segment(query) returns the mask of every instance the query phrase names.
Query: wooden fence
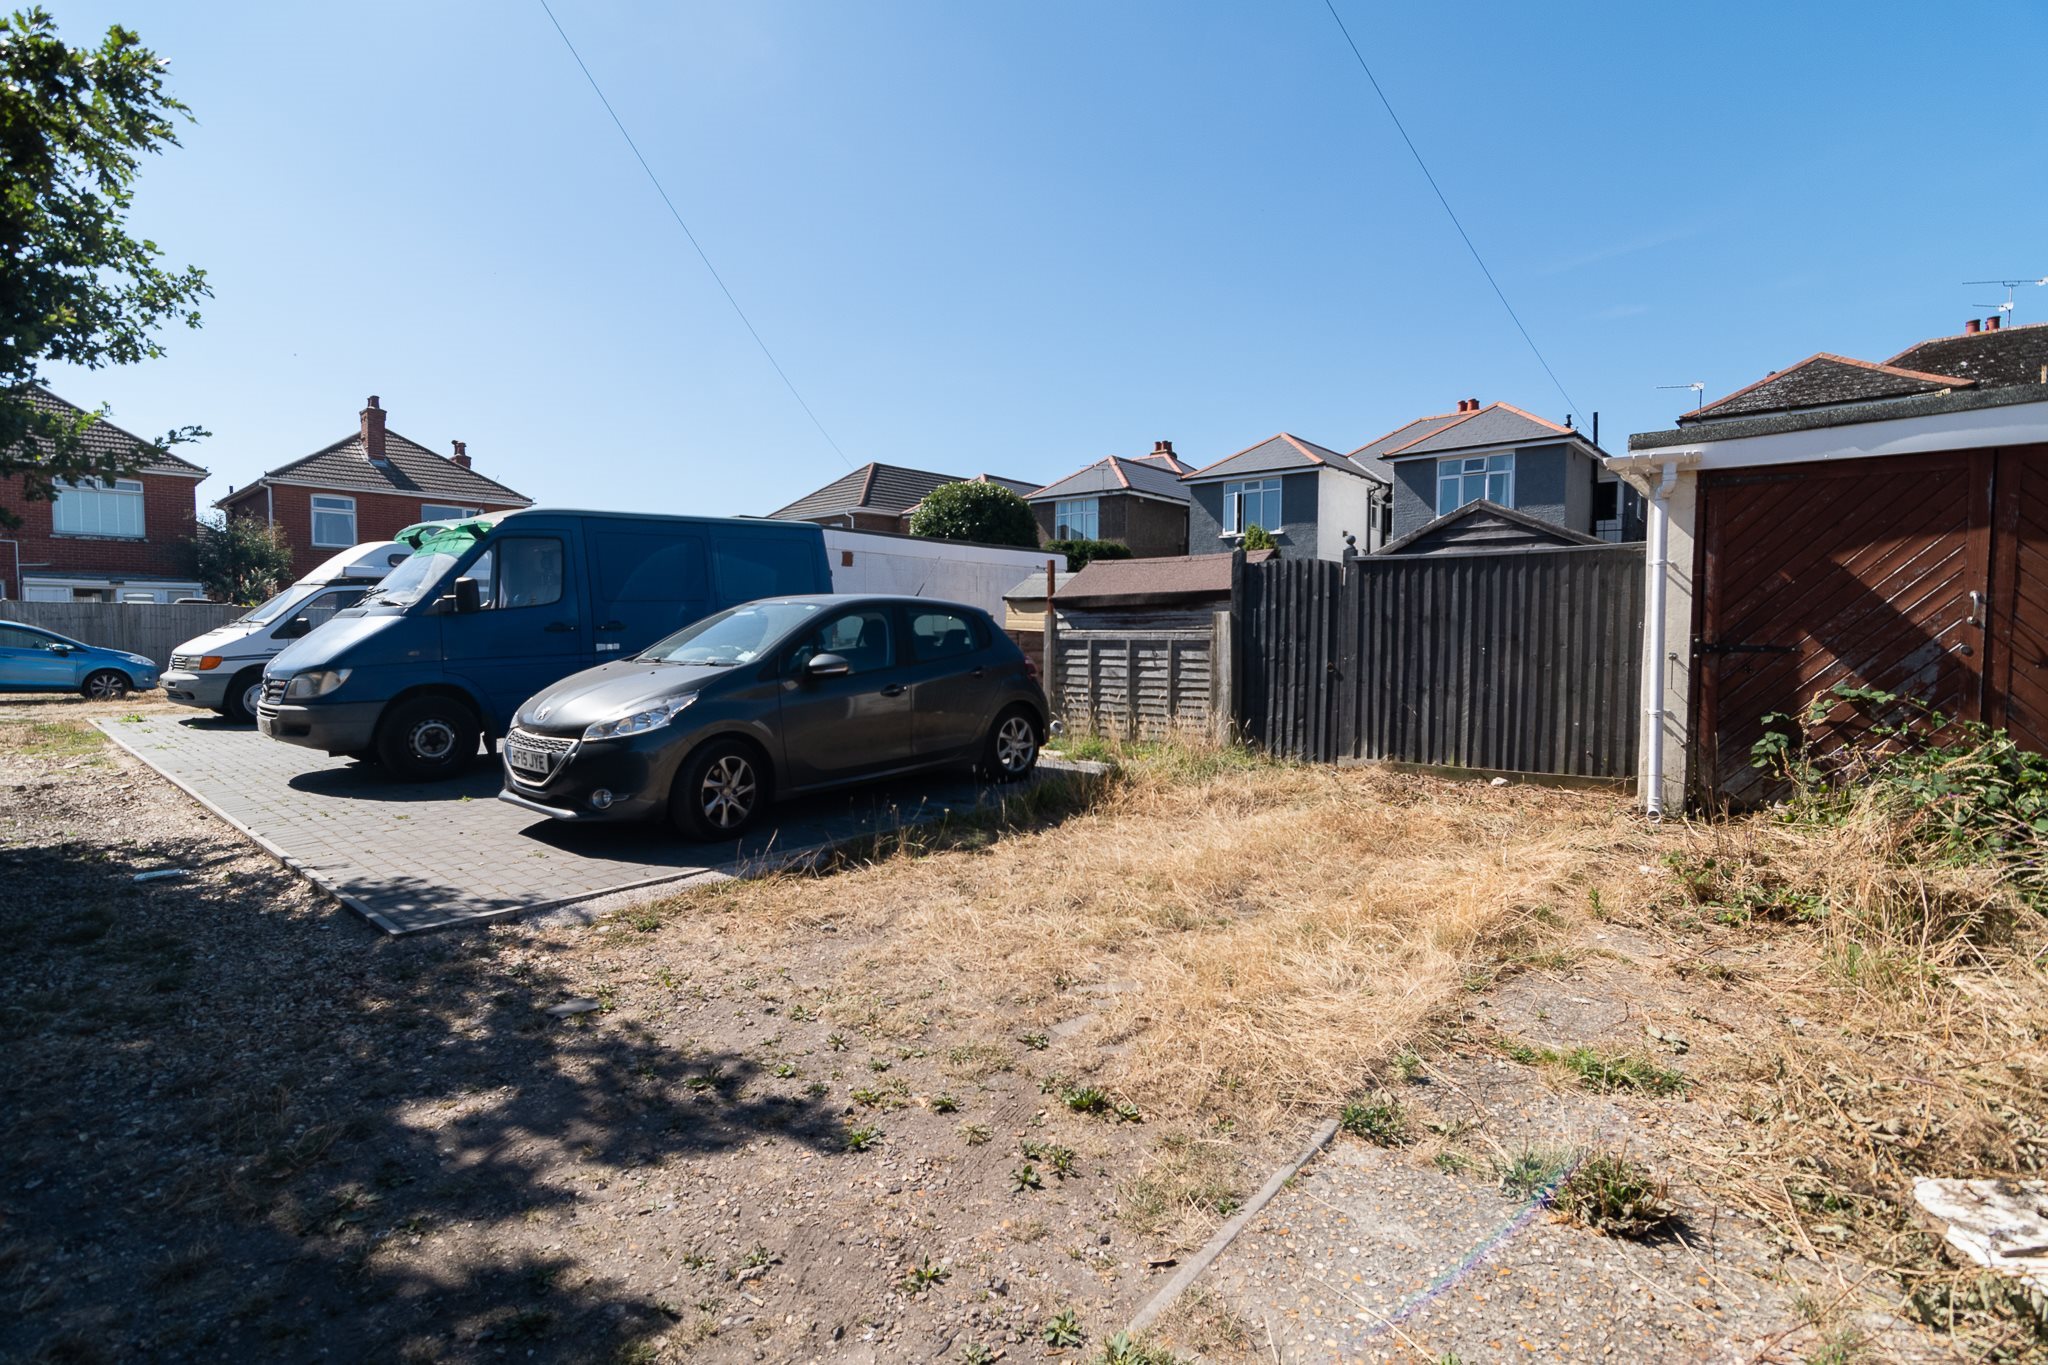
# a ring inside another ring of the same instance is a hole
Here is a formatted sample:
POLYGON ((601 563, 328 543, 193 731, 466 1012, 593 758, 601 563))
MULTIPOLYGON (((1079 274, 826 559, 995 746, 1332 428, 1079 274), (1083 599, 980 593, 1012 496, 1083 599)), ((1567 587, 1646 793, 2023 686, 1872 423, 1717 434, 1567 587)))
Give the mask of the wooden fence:
POLYGON ((184 642, 244 615, 249 608, 224 604, 162 604, 86 602, 31 602, 0 599, 0 619, 39 626, 89 645, 139 654, 154 659, 160 669, 167 667, 172 650, 184 642))
POLYGON ((1163 611, 1059 611, 1046 659, 1054 708, 1070 731, 1149 740, 1176 731, 1213 729, 1216 697, 1228 694, 1220 678, 1215 619, 1222 614, 1203 607, 1163 611))
POLYGON ((1643 548, 1631 545, 1509 551, 1464 555, 1371 557, 1348 566, 1318 561, 1276 561, 1238 566, 1235 585, 1237 718, 1244 737, 1278 754, 1319 761, 1375 760, 1611 779, 1628 779, 1635 771, 1640 719, 1635 695, 1643 622, 1643 548))

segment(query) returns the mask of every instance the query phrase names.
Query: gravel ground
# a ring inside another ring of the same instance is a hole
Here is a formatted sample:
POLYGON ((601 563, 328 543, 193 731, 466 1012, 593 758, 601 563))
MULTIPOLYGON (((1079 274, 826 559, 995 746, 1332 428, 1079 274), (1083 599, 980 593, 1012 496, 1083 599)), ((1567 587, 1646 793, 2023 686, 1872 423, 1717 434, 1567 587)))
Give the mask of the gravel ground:
POLYGON ((40 699, 0 706, 0 916, 10 947, 0 971, 0 1038, 12 1063, 0 1084, 10 1135, 0 1156, 0 1359, 899 1360, 954 1358, 969 1344, 1037 1356, 1042 1323, 1066 1310, 1099 1342, 1156 1286, 1173 1251, 1202 1235, 1266 1155, 1249 1144, 1068 1110, 1051 1075, 1084 1076, 1093 1060, 1053 1021, 1020 1021, 1013 1037, 973 1036, 953 1026, 944 998, 897 1000, 844 989, 837 973, 862 947, 820 928, 783 952, 735 942, 714 923, 519 925, 393 942, 311 889, 79 722, 154 708, 40 699), (183 876, 137 884, 138 872, 176 868, 183 876))

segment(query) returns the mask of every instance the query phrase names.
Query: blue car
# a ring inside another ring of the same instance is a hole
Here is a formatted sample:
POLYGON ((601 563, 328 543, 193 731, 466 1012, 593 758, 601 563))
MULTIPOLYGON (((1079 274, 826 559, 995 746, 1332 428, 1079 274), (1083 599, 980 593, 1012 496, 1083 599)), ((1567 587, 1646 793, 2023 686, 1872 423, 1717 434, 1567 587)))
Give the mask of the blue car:
POLYGON ((155 662, 143 656, 91 646, 37 627, 15 622, 0 622, 0 692, 75 691, 92 700, 115 700, 134 690, 149 690, 157 687, 159 670, 155 662))

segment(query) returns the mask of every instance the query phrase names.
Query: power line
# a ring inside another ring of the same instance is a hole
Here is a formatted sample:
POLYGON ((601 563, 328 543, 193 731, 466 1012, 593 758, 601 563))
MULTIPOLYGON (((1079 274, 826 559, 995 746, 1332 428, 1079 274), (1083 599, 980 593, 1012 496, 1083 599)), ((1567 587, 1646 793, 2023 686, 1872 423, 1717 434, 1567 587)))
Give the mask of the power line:
POLYGON ((1358 63, 1410 152, 1479 268, 1524 340, 1572 412, 1581 411, 1563 385, 1511 304, 1452 208, 1363 56, 1332 0, 1323 0, 1358 63))
POLYGON ((567 49, 656 191, 730 305, 795 400, 828 444, 850 468, 854 466, 795 386, 714 266, 605 95, 546 0, 538 0, 567 49))

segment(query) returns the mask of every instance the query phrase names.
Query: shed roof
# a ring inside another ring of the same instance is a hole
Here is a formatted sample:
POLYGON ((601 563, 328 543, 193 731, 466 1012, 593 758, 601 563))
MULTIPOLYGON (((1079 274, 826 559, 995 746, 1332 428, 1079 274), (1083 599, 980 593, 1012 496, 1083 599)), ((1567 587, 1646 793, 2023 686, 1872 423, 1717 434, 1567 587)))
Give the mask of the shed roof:
MULTIPOLYGON (((1232 553, 1202 555, 1092 561, 1056 590, 1056 601, 1062 605, 1122 605, 1227 598, 1230 594, 1232 553)), ((1252 564, 1275 557, 1277 550, 1245 551, 1245 561, 1252 564)))
POLYGON ((1412 532, 1383 546, 1376 554, 1461 554, 1543 546, 1599 545, 1607 542, 1527 513, 1481 498, 1436 518, 1412 532))

